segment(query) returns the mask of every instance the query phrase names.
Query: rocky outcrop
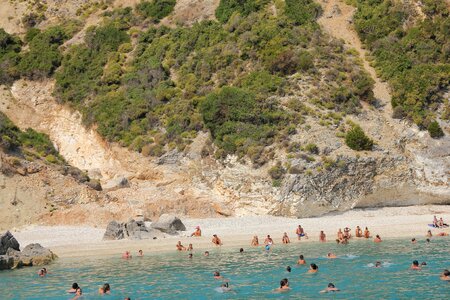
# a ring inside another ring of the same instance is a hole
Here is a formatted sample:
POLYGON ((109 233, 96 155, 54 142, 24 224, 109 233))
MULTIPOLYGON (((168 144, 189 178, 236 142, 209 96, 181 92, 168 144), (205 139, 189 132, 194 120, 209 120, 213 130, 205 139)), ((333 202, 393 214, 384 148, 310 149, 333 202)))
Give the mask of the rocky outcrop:
POLYGON ((2 249, 6 249, 4 248, 7 247, 5 252, 0 254, 0 270, 7 269, 13 269, 22 267, 27 266, 37 266, 44 265, 48 264, 57 258, 57 255, 50 250, 44 247, 37 243, 27 245, 21 252, 19 249, 19 244, 8 230, 6 233, 2 235, 1 244, 2 249))
POLYGON ((19 250, 20 248, 20 246, 18 242, 14 237, 9 231, 5 231, 7 232, 3 234, 0 237, 0 255, 2 255, 6 254, 8 249, 10 248, 15 250, 19 250))
POLYGON ((173 234, 177 232, 178 231, 186 231, 186 227, 185 226, 179 218, 173 215, 166 214, 162 214, 164 215, 161 215, 158 221, 151 224, 151 227, 166 233, 173 234))
POLYGON ((158 238, 163 237, 163 233, 147 226, 144 221, 139 221, 131 220, 124 223, 120 223, 116 221, 111 221, 108 225, 105 233, 103 239, 106 240, 135 239, 154 239, 158 238))

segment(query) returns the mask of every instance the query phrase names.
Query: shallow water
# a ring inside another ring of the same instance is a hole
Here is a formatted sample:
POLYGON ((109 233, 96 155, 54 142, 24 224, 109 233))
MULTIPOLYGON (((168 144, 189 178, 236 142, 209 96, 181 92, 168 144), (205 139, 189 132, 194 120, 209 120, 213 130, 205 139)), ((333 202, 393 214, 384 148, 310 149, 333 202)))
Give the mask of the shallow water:
POLYGON ((444 299, 450 297, 450 283, 439 280, 439 274, 446 268, 450 268, 449 242, 447 238, 433 239, 429 245, 423 241, 413 244, 405 240, 388 240, 378 244, 368 241, 353 241, 348 245, 308 243, 292 244, 287 246, 277 245, 268 253, 260 248, 249 248, 242 254, 230 249, 211 249, 209 257, 204 257, 200 251, 194 251, 194 259, 188 259, 187 253, 151 254, 129 260, 123 260, 117 257, 94 258, 61 259, 47 267, 51 273, 43 278, 37 276, 38 267, 26 268, 18 270, 0 272, 0 299, 68 299, 72 297, 64 292, 71 287, 72 282, 76 282, 82 287, 84 295, 83 299, 105 299, 97 294, 98 288, 107 281, 112 286, 112 294, 104 297, 108 299, 122 299, 128 295, 132 299, 246 299, 298 298, 307 299, 318 298, 361 299, 444 299), (222 282, 213 279, 212 273, 216 270, 229 280, 234 292, 220 293, 216 290, 222 282), (319 272, 315 274, 306 274, 307 266, 295 266, 299 254, 303 254, 308 264, 314 262, 319 266, 319 272), (288 278, 292 290, 284 294, 272 293, 282 278, 288 278), (413 259, 428 262, 421 272, 408 270, 413 259), (318 294, 330 281, 342 290, 336 293, 318 294), (330 251, 338 255, 338 259, 325 259, 326 254, 330 251), (383 261, 383 268, 370 267, 375 261, 383 261), (286 271, 288 264, 293 268, 291 274, 286 271))

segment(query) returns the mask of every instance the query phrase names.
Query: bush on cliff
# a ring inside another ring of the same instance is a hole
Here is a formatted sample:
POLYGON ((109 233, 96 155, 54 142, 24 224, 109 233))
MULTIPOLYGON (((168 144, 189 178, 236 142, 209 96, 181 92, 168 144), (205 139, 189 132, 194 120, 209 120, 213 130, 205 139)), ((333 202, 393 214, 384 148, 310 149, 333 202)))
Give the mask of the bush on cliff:
POLYGON ((373 144, 373 140, 372 140, 368 137, 366 135, 360 126, 356 125, 346 134, 345 140, 346 144, 346 145, 352 149, 357 151, 366 150, 372 150, 373 144))
POLYGON ((432 138, 439 138, 444 136, 444 132, 443 131, 439 125, 440 124, 436 121, 434 121, 430 123, 427 129, 429 133, 432 138))

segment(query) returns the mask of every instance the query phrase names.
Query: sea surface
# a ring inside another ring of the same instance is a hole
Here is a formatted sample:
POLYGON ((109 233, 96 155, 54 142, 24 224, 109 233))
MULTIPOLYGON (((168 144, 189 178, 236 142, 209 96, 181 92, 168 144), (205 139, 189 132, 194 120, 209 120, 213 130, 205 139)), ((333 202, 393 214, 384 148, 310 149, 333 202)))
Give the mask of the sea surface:
POLYGON ((257 248, 246 247, 244 253, 239 253, 238 249, 216 248, 211 247, 209 257, 205 257, 202 251, 195 251, 195 245, 192 259, 188 259, 188 253, 145 254, 144 257, 134 257, 129 260, 124 260, 119 257, 96 257, 60 259, 47 267, 50 273, 42 278, 37 275, 39 268, 35 267, 0 272, 0 299, 72 299, 66 292, 75 281, 82 287, 84 296, 80 299, 123 299, 127 297, 134 299, 326 299, 450 299, 450 282, 440 281, 439 276, 444 269, 450 269, 450 240, 446 238, 435 238, 428 244, 423 237, 416 245, 407 240, 387 240, 379 244, 368 241, 350 241, 350 245, 337 245, 333 243, 296 243, 289 245, 275 244, 270 252, 257 248), (316 263, 319 267, 318 274, 307 274, 308 266, 297 266, 296 262, 300 253, 305 256, 307 264, 316 263), (222 282, 213 278, 213 271, 218 271, 228 280, 232 291, 224 293, 219 289, 222 282), (284 294, 274 293, 282 278, 288 278, 292 290, 284 294), (98 296, 98 288, 105 282, 111 284, 112 295, 98 296), (325 294, 319 294, 331 281, 342 291, 325 294), (412 260, 428 263, 421 271, 409 270, 412 260), (337 254, 337 259, 326 259, 328 251, 337 254), (377 261, 383 262, 382 268, 374 268, 373 264, 377 261), (293 267, 290 273, 285 270, 287 266, 293 267))

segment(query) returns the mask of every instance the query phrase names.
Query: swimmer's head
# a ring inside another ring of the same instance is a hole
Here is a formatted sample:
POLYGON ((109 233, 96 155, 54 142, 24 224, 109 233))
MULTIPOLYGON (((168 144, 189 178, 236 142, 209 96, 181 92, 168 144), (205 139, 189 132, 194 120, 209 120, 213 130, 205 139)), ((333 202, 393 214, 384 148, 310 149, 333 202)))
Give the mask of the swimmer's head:
POLYGON ((426 242, 428 242, 429 244, 430 240, 429 237, 428 239, 427 237, 426 242))
POLYGON ((217 234, 213 234, 213 237, 217 237, 217 234))
POLYGON ((102 288, 104 292, 110 291, 110 287, 109 283, 105 283, 102 288))
POLYGON ((375 264, 375 267, 380 267, 381 266, 381 262, 379 261, 378 260, 375 264))
POLYGON ((318 267, 315 263, 311 263, 310 266, 311 269, 316 270, 318 269, 318 267))
POLYGON ((298 257, 302 260, 305 258, 303 257, 305 256, 301 255, 298 257))
POLYGON ((244 252, 244 249, 242 248, 240 248, 239 252, 242 253, 244 252))
POLYGON ((143 250, 141 250, 137 251, 141 254, 143 253, 143 250))
POLYGON ((286 270, 289 272, 291 272, 291 267, 289 266, 287 266, 286 270))
POLYGON ((204 254, 205 256, 209 256, 209 251, 205 251, 204 254))
POLYGON ((289 279, 285 278, 281 280, 280 283, 280 287, 288 286, 288 280, 289 279))
POLYGON ((428 264, 426 262, 422 262, 421 265, 424 266, 428 264))
POLYGON ((335 288, 335 285, 333 283, 329 283, 328 286, 328 288, 335 288))
POLYGON ((77 290, 79 287, 77 283, 73 283, 72 285, 72 289, 77 290))
POLYGON ((193 258, 193 254, 191 252, 188 257, 191 258, 193 258))
POLYGON ((82 295, 82 289, 81 288, 77 288, 76 291, 76 295, 82 295))
POLYGON ((267 235, 267 238, 270 238, 270 235, 267 235))
POLYGON ((219 277, 220 275, 221 274, 217 271, 214 272, 214 277, 219 277))
POLYGON ((411 263, 415 266, 418 266, 419 264, 420 263, 416 260, 415 260, 411 263))
POLYGON ((380 238, 380 236, 378 235, 376 235, 376 238, 380 238))
POLYGON ((450 271, 446 269, 445 269, 443 273, 444 276, 450 276, 450 271))
POLYGON ((415 242, 417 240, 414 238, 412 238, 411 242, 415 242))

